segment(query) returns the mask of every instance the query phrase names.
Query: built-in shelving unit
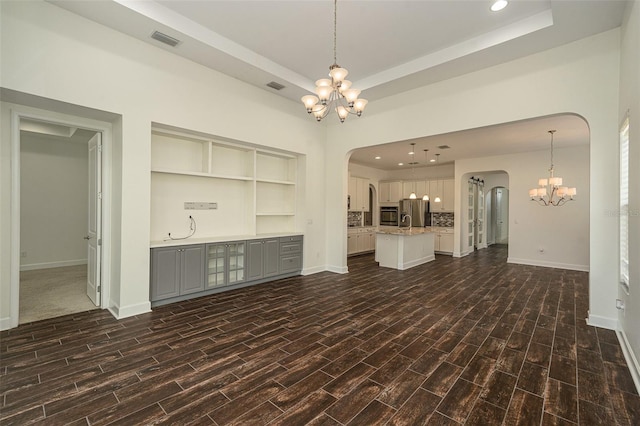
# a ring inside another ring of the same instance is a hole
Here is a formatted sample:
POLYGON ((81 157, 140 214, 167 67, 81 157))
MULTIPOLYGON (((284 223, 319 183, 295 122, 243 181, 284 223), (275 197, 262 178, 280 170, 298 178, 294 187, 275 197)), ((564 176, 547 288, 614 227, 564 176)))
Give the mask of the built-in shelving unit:
POLYGON ((151 163, 151 241, 165 240, 169 233, 180 236, 188 233, 190 224, 188 219, 191 214, 196 221, 198 237, 214 237, 230 235, 255 235, 295 231, 296 221, 297 175, 297 155, 269 151, 261 148, 157 128, 152 130, 151 163), (185 210, 184 202, 198 202, 217 203, 217 208, 210 210, 185 210))

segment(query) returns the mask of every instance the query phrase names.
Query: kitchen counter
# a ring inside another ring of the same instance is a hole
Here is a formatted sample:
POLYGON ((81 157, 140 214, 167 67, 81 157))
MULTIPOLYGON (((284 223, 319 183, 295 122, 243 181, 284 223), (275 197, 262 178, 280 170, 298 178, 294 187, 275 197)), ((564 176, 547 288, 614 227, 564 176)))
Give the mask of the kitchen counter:
POLYGON ((387 228, 382 228, 377 231, 377 233, 393 235, 409 235, 407 236, 416 235, 421 235, 421 234, 433 232, 429 229, 420 227, 421 228, 405 228, 391 227, 391 229, 387 228))
POLYGON ((384 229, 380 228, 376 234, 376 240, 375 259, 381 267, 394 268, 392 269, 404 270, 435 260, 434 247, 434 232, 424 228, 398 228, 384 229))
POLYGON ((220 236, 212 237, 207 237, 191 238, 176 240, 170 240, 150 241, 150 247, 153 248, 193 245, 196 244, 215 243, 233 241, 241 241, 256 240, 260 239, 285 237, 302 235, 302 233, 290 232, 285 233, 275 233, 251 235, 220 236))

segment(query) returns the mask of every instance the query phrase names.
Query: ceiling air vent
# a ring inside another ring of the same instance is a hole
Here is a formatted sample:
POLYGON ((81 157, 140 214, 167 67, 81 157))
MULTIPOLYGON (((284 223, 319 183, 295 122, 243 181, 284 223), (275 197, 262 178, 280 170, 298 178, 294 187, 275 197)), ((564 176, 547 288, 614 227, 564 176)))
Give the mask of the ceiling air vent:
POLYGON ((441 145, 437 147, 440 149, 450 149, 450 146, 446 145, 441 145))
POLYGON ((279 83, 273 81, 268 83, 265 85, 276 90, 281 90, 286 87, 285 86, 279 83))
POLYGON ((177 46, 180 42, 181 41, 158 31, 154 31, 151 36, 151 38, 168 45, 172 47, 173 47, 177 46))

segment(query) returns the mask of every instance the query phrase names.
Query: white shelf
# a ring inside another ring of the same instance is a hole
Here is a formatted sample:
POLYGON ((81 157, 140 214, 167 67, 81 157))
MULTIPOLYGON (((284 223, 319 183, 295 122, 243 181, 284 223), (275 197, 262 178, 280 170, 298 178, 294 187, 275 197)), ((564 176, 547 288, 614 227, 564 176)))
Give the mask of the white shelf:
POLYGON ((259 212, 255 214, 257 215, 255 216, 295 216, 295 212, 259 212))
POLYGON ((296 182, 291 181, 287 181, 268 179, 256 178, 256 182, 263 183, 268 183, 282 185, 296 185, 296 182))
POLYGON ((225 179, 232 180, 249 181, 253 181, 254 177, 223 175, 200 172, 181 171, 177 170, 161 169, 156 168, 151 170, 152 174, 153 173, 176 174, 181 175, 201 177, 208 178, 225 179))
POLYGON ((165 129, 160 125, 152 130, 151 153, 151 240, 162 240, 169 232, 178 234, 189 230, 189 212, 197 220, 196 239, 201 235, 220 237, 230 233, 248 235, 295 232, 296 228, 298 156, 290 153, 269 151, 247 144, 194 132, 165 129), (184 203, 189 201, 217 203, 217 209, 190 212, 184 210, 184 203))

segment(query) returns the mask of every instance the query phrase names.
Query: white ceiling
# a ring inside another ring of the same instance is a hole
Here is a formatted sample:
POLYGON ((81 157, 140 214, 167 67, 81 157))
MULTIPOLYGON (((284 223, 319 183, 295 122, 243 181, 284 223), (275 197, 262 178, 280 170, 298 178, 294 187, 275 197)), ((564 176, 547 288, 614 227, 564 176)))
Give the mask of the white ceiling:
MULTIPOLYGON (((347 70, 354 87, 362 90, 361 97, 373 102, 386 96, 491 66, 548 49, 620 26, 627 0, 512 0, 502 12, 489 11, 492 0, 339 0, 337 14, 337 62, 347 70)), ((163 49, 268 91, 298 102, 301 96, 313 91, 315 80, 326 77, 329 65, 333 63, 333 0, 291 0, 287 1, 249 0, 45 0, 51 3, 163 49), (170 47, 149 37, 157 30, 181 41, 176 47, 170 47), (271 80, 284 85, 284 89, 277 91, 266 86, 271 80)), ((578 117, 565 116, 438 136, 417 141, 419 150, 445 144, 452 146, 451 150, 442 151, 441 163, 480 154, 519 152, 548 148, 548 129, 557 128, 558 147, 564 144, 588 143, 588 128, 578 117)), ((352 161, 390 170, 398 166, 396 156, 409 149, 387 149, 375 147, 353 153, 352 161), (382 152, 384 160, 372 164, 369 158, 375 152, 382 152)), ((423 161, 420 154, 415 161, 423 161)), ((301 103, 301 114, 306 114, 301 103)))
POLYGON ((571 146, 589 144, 589 129, 585 121, 579 116, 569 114, 540 118, 462 131, 363 148, 354 151, 350 158, 351 162, 383 170, 399 170, 412 167, 409 163, 415 161, 414 167, 434 166, 429 160, 434 159, 436 153, 440 154, 438 164, 449 163, 459 159, 528 152, 540 150, 549 150, 551 138, 548 130, 556 130, 554 137, 554 148, 570 147, 571 146), (413 160, 410 154, 412 142, 416 143, 413 160), (451 147, 447 149, 438 148, 444 145, 451 147), (429 149, 426 154, 423 149, 429 149), (382 158, 376 160, 376 155, 382 158), (400 162, 404 163, 401 167, 400 162))

